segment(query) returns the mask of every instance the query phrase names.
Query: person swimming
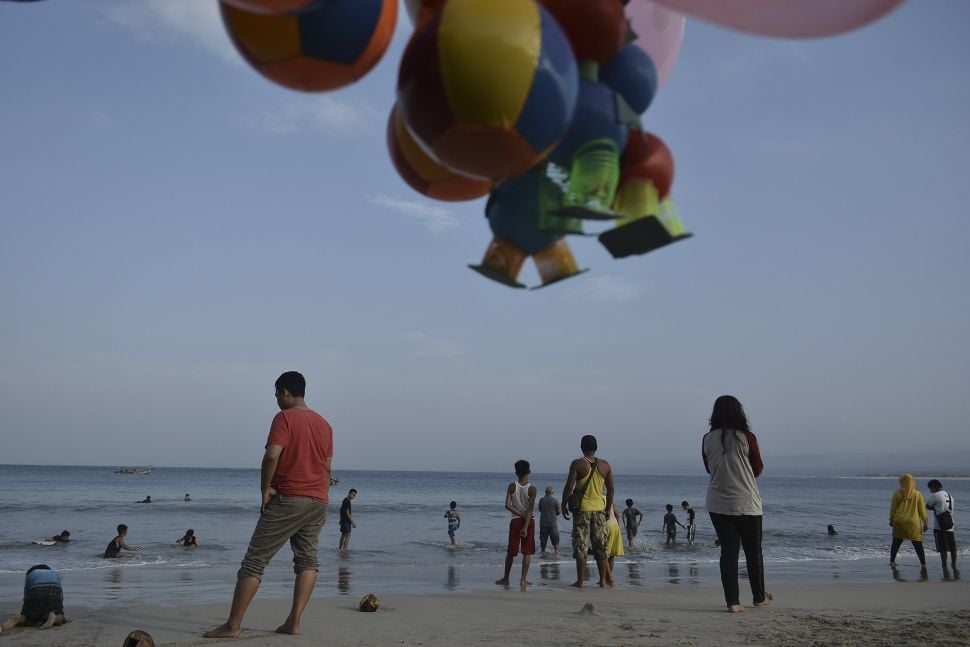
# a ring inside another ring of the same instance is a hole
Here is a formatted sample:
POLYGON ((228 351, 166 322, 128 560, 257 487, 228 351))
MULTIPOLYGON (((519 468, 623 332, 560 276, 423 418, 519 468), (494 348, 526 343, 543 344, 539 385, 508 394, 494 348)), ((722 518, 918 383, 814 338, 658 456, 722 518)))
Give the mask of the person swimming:
POLYGON ((52 542, 65 543, 70 541, 71 533, 67 530, 63 530, 60 534, 54 535, 47 540, 52 542))
POLYGON ((177 544, 180 544, 187 548, 193 548, 198 547, 198 542, 193 529, 189 529, 185 532, 184 536, 176 541, 177 544))
POLYGON ((828 525, 827 527, 827 531, 828 535, 833 536, 838 534, 838 533, 835 528, 834 525, 828 525))
POLYGON ((146 498, 138 502, 141 503, 152 503, 151 496, 147 494, 146 498))

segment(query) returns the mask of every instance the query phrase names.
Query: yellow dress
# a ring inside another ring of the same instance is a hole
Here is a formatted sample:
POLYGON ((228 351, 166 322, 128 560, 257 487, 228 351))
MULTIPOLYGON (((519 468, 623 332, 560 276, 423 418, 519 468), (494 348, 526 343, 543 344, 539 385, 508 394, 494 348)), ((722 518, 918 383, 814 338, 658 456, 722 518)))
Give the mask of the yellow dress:
POLYGON ((625 554, 620 526, 613 510, 610 510, 610 518, 607 524, 608 552, 608 557, 623 556, 625 554))
POLYGON ((919 491, 915 491, 909 500, 903 499, 900 490, 895 490, 892 496, 890 510, 890 520, 893 524, 892 533, 894 539, 917 541, 923 541, 923 526, 929 524, 923 495, 919 491))

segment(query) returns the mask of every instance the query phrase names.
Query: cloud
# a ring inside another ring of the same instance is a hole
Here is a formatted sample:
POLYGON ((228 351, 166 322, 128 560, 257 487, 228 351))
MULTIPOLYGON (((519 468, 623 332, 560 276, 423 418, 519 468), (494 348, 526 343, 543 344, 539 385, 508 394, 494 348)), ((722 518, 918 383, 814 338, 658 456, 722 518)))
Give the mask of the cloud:
POLYGON ((603 303, 629 303, 637 300, 641 292, 640 286, 609 276, 597 276, 583 279, 570 286, 565 297, 574 304, 594 302, 603 303))
POLYGON ((289 135, 306 132, 312 132, 327 135, 352 136, 377 133, 384 119, 372 107, 361 101, 346 101, 327 96, 300 96, 299 98, 270 110, 266 110, 240 115, 239 120, 245 128, 270 135, 289 135))
POLYGON ((222 24, 218 2, 199 0, 138 0, 136 2, 105 4, 93 4, 108 20, 129 30, 138 38, 147 41, 156 41, 164 30, 189 39, 225 60, 236 63, 240 60, 222 24))
POLYGON ((384 208, 402 213, 417 220, 433 233, 442 233, 459 227, 460 222, 451 211, 442 207, 414 200, 392 198, 383 194, 376 194, 367 197, 368 202, 384 208))
POLYGON ((469 354, 469 348, 465 344, 443 340, 424 333, 415 332, 402 335, 403 339, 411 341, 415 344, 417 354, 421 356, 453 360, 461 359, 469 354))

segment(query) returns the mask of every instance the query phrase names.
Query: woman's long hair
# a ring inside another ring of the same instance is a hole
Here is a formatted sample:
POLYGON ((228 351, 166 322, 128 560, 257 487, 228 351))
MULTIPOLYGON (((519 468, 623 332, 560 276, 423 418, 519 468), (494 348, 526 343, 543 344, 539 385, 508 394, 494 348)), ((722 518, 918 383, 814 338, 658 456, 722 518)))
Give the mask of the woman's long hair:
POLYGON ((903 500, 909 500, 914 496, 916 483, 915 482, 915 478, 910 474, 906 473, 899 477, 899 491, 903 500))
POLYGON ((742 405, 738 399, 729 395, 722 395, 716 399, 709 421, 710 430, 721 429, 721 435, 722 453, 726 452, 725 437, 729 430, 746 432, 750 431, 747 419, 742 405))

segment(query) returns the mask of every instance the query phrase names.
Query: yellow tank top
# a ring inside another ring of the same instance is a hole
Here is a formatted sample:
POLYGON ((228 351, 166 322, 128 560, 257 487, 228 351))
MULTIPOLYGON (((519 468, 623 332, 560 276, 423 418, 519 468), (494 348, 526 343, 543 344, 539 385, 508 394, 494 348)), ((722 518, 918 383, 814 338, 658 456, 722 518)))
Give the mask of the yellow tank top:
MULTIPOLYGON (((605 479, 599 471, 597 466, 589 480, 580 507, 580 511, 604 511, 606 508, 605 483, 605 479)), ((582 482, 586 479, 579 479, 582 482)))

